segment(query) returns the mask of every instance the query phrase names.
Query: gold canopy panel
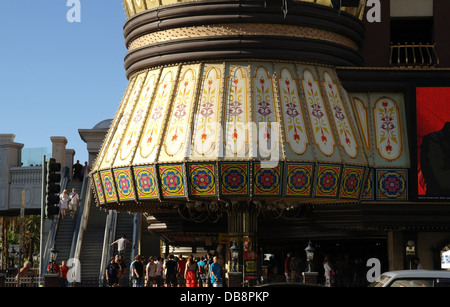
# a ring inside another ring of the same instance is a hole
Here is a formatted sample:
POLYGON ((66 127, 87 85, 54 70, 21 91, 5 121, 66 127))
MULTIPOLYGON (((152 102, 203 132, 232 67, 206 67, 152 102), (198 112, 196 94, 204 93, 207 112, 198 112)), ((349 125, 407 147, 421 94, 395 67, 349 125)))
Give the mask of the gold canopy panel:
MULTIPOLYGON (((145 11, 151 9, 157 8, 161 6, 170 5, 172 4, 194 2, 200 0, 123 0, 126 14, 128 18, 145 11)), ((344 1, 342 2, 342 6, 341 10, 353 15, 361 19, 365 8, 366 0, 356 1, 344 1), (358 3, 355 5, 351 5, 345 6, 346 2, 358 3)), ((324 6, 329 7, 333 7, 333 2, 338 3, 339 0, 335 1, 331 0, 292 0, 293 3, 297 2, 303 2, 315 4, 324 6)), ((273 0, 268 0, 267 2, 271 1, 276 2, 273 0)))

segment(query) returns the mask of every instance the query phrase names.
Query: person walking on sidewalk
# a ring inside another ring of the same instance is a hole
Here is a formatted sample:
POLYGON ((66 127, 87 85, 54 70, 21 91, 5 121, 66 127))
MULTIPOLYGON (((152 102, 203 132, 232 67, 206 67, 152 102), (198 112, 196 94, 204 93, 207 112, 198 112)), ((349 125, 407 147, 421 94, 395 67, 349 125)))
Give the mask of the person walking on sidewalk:
POLYGON ((188 259, 185 266, 185 271, 184 278, 186 282, 186 287, 198 287, 198 281, 197 277, 198 269, 198 265, 196 261, 194 260, 194 256, 191 254, 188 258, 188 259))
POLYGON ((222 269, 219 263, 218 262, 218 257, 216 256, 213 257, 213 262, 210 267, 210 271, 211 275, 210 274, 211 279, 211 283, 213 287, 222 287, 222 269))
POLYGON ((131 265, 131 268, 133 280, 133 287, 143 287, 144 285, 144 267, 142 261, 142 257, 139 255, 137 255, 131 265))

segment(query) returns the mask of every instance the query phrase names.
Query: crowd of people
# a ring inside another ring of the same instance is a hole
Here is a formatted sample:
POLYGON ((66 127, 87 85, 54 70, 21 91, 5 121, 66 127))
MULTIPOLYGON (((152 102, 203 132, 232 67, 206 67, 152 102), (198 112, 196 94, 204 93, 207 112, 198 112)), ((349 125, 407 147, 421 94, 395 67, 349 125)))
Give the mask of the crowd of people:
POLYGON ((128 267, 120 254, 111 258, 109 263, 106 268, 105 276, 109 287, 118 287, 129 284, 124 278, 128 269, 131 277, 133 287, 223 287, 223 268, 219 261, 218 257, 209 253, 204 256, 197 258, 191 254, 186 259, 181 254, 177 256, 172 254, 165 258, 153 256, 146 258, 138 254, 128 267))

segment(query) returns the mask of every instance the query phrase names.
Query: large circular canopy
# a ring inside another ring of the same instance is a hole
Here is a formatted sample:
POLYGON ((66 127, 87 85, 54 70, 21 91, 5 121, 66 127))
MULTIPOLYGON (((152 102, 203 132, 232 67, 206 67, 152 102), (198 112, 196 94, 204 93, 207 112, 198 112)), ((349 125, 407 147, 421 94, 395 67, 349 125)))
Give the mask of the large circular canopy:
POLYGON ((359 52, 364 30, 359 17, 366 1, 345 1, 346 7, 337 6, 338 1, 256 1, 238 0, 152 1, 124 0, 128 19, 124 27, 125 42, 129 51, 125 57, 125 69, 130 82, 92 171, 98 204, 108 210, 152 212, 157 209, 171 209, 178 204, 209 204, 214 207, 232 202, 284 203, 354 201, 360 200, 369 168, 366 155, 350 104, 350 100, 335 72, 335 65, 353 66, 361 64, 359 52))
POLYGON ((99 203, 106 208, 144 210, 151 203, 204 201, 211 202, 252 200, 297 202, 333 200, 354 201, 360 198, 367 167, 367 158, 361 148, 361 140, 352 117, 347 93, 341 85, 332 67, 297 63, 269 62, 251 62, 247 61, 174 65, 145 70, 133 76, 97 160, 93 173, 99 203))

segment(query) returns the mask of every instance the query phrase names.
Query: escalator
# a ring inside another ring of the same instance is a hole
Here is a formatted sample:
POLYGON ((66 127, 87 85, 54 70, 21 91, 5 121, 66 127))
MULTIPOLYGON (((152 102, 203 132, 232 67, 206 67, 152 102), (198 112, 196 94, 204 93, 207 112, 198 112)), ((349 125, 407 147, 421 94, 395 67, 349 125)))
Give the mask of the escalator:
MULTIPOLYGON (((72 257, 70 254, 72 246, 72 241, 75 230, 77 224, 77 220, 71 217, 69 211, 67 211, 67 215, 63 218, 59 217, 58 226, 57 233, 56 233, 54 246, 58 251, 58 260, 59 264, 62 260, 67 260, 72 257)), ((73 181, 67 183, 66 189, 72 192, 72 188, 76 188, 77 193, 80 193, 82 188, 82 182, 71 182, 73 181)), ((81 197, 80 202, 84 200, 81 197)))
MULTIPOLYGON (((60 265, 62 260, 66 260, 68 266, 72 268, 71 273, 73 286, 90 286, 95 287, 104 285, 104 270, 110 257, 117 253, 117 247, 108 245, 125 234, 130 241, 137 242, 136 229, 140 229, 137 214, 119 213, 112 211, 104 211, 97 207, 93 196, 89 178, 85 178, 85 182, 64 182, 62 189, 70 190, 75 187, 79 191, 80 199, 79 211, 73 219, 67 211, 66 218, 56 217, 52 220, 46 245, 43 261, 48 264, 50 257, 50 248, 58 251, 57 261, 60 265)), ((124 285, 128 285, 129 275, 129 266, 135 254, 135 250, 128 246, 125 262, 127 270, 124 280, 124 285)))
POLYGON ((108 212, 106 212, 97 208, 94 201, 88 203, 89 207, 89 211, 87 225, 82 238, 79 242, 80 253, 79 257, 81 268, 81 281, 83 285, 97 286, 99 281, 99 270, 102 259, 102 251, 104 238, 106 219, 108 212))

